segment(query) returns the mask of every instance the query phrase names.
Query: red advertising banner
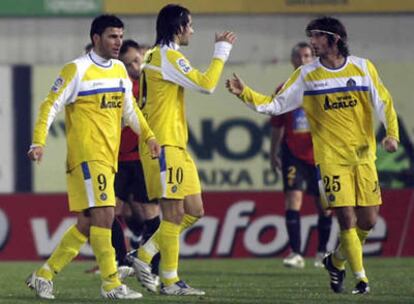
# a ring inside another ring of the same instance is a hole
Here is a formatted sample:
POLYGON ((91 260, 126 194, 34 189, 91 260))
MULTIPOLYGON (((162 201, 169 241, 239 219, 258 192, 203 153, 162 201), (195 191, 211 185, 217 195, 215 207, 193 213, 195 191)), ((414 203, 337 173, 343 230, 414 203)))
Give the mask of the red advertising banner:
MULTIPOLYGON (((287 254, 288 241, 284 219, 284 203, 283 194, 278 192, 212 192, 203 194, 205 206, 205 217, 181 236, 181 257, 249 257, 282 256, 287 254)), ((75 217, 67 211, 66 198, 65 194, 41 195, 0 195, 0 260, 35 260, 49 256, 66 229, 75 222, 75 217)), ((414 190, 403 190, 383 191, 384 201, 377 224, 371 233, 364 247, 364 254, 369 255, 394 256, 414 256, 414 243, 409 241, 409 236, 414 234, 414 190)), ((301 214, 302 249, 306 256, 313 256, 316 250, 317 238, 316 232, 317 218, 316 210, 310 198, 306 198, 301 214)), ((339 229, 335 219, 327 249, 333 249, 336 245, 339 229)), ((92 251, 88 245, 81 250, 81 256, 88 257, 92 256, 92 251)))

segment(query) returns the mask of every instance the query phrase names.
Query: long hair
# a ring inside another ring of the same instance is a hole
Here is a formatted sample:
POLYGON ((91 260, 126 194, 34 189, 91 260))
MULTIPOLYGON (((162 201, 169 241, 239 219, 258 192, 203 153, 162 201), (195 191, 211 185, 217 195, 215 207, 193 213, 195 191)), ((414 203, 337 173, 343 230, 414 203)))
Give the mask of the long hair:
POLYGON ((173 4, 169 4, 162 8, 159 13, 157 18, 156 25, 156 40, 155 44, 163 45, 168 44, 174 39, 174 35, 179 34, 183 27, 188 26, 190 12, 189 10, 179 5, 173 4))
POLYGON ((92 44, 93 45, 94 45, 93 38, 94 34, 96 34, 100 36, 108 27, 120 28, 124 28, 124 24, 123 23, 117 16, 113 15, 104 14, 99 16, 94 19, 91 25, 90 32, 90 37, 92 44))
POLYGON ((319 31, 327 36, 329 46, 333 46, 335 43, 335 35, 340 38, 337 43, 338 50, 341 55, 345 57, 349 56, 349 49, 347 43, 347 38, 348 38, 345 26, 337 19, 332 17, 324 16, 326 17, 321 17, 313 20, 307 25, 306 30, 307 35, 310 36, 312 31, 319 31))

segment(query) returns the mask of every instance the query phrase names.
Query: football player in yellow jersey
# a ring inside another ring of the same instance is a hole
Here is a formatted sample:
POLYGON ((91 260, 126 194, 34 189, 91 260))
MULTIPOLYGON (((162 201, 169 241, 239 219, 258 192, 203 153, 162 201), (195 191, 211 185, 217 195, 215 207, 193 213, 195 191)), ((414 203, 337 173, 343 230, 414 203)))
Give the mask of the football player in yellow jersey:
POLYGON ((28 277, 26 284, 33 289, 40 298, 54 299, 52 278, 77 256, 81 247, 89 240, 100 269, 102 283, 101 294, 104 298, 119 299, 137 299, 143 295, 130 289, 119 280, 115 260, 115 253, 111 243, 111 228, 114 218, 115 198, 113 184, 116 170, 121 130, 121 118, 135 131, 147 145, 152 157, 159 157, 160 147, 142 114, 132 97, 132 87, 123 63, 117 60, 123 37, 123 22, 114 15, 101 15, 92 21, 90 36, 93 46, 92 51, 65 65, 40 108, 34 131, 33 142, 28 153, 30 160, 39 162, 42 158, 48 130, 57 113, 64 107, 67 139, 67 184, 70 211, 77 213, 77 223, 67 230, 58 246, 43 266, 28 277))
POLYGON ((157 18, 156 27, 157 36, 155 46, 146 53, 140 88, 140 97, 139 101, 142 111, 162 148, 159 160, 151 159, 147 146, 139 145, 149 200, 159 200, 163 216, 159 229, 155 233, 139 250, 133 264, 139 280, 149 290, 155 292, 157 288, 152 275, 150 265, 152 257, 159 251, 161 253, 160 274, 161 283, 160 293, 170 295, 203 295, 204 291, 192 288, 179 278, 178 273, 179 243, 179 233, 193 224, 204 214, 200 183, 196 166, 186 149, 188 136, 184 99, 184 89, 193 89, 206 93, 212 93, 217 84, 236 37, 233 32, 223 32, 216 35, 213 59, 205 72, 201 72, 194 68, 179 50, 180 46, 188 45, 190 38, 193 33, 192 20, 189 10, 179 5, 168 5, 161 9, 157 18))
POLYGON ((310 124, 316 162, 320 174, 319 181, 322 203, 335 211, 340 227, 340 243, 335 252, 326 256, 323 261, 331 279, 331 287, 334 292, 344 291, 345 262, 348 261, 357 281, 353 294, 365 294, 369 292, 368 279, 363 266, 362 246, 378 217, 379 207, 382 203, 377 173, 375 165, 376 147, 373 120, 374 110, 386 129, 386 136, 382 143, 386 151, 394 152, 398 149, 399 135, 397 118, 393 105, 392 98, 380 79, 374 66, 369 60, 349 55, 346 29, 339 20, 329 17, 322 17, 309 22, 306 32, 318 58, 314 61, 301 67, 294 72, 278 94, 270 96, 263 95, 252 90, 236 75, 225 83, 228 89, 250 107, 259 112, 277 115, 290 111, 300 106, 304 108, 310 124))

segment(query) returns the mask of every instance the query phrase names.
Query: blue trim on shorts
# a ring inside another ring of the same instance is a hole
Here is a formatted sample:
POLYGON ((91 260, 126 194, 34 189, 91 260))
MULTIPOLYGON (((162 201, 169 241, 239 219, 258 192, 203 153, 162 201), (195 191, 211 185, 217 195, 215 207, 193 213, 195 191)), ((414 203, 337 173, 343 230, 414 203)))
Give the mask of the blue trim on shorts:
POLYGON ((161 147, 161 152, 159 158, 160 172, 165 172, 166 170, 166 162, 165 151, 165 147, 161 147))
POLYGON ((81 165, 84 178, 84 180, 86 180, 91 179, 91 177, 89 169, 87 162, 82 162, 81 165))

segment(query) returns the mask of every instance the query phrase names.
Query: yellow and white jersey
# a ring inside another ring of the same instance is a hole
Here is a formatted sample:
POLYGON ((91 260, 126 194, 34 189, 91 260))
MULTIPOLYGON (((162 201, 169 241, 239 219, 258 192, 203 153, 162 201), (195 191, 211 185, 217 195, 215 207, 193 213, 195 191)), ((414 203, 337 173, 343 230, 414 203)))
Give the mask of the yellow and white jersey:
POLYGON ((71 170, 82 162, 93 161, 100 161, 117 170, 117 160, 120 141, 121 125, 121 117, 145 142, 153 135, 135 101, 132 94, 132 85, 122 62, 114 59, 108 60, 100 57, 93 52, 82 56, 64 66, 46 98, 41 105, 34 130, 33 145, 45 145, 48 131, 58 112, 65 107, 65 122, 67 141, 67 169, 71 170))
POLYGON ((203 93, 212 93, 218 82, 223 69, 224 63, 227 59, 231 49, 231 44, 226 42, 216 42, 213 58, 208 68, 204 73, 194 68, 181 52, 178 51, 178 45, 172 43, 169 45, 157 45, 146 53, 140 83, 140 90, 139 105, 142 111, 157 139, 160 145, 164 145, 175 146, 185 148, 187 143, 188 135, 184 99, 184 89, 190 89, 197 90, 203 93))
POLYGON ((318 59, 296 70, 277 95, 267 96, 257 93, 246 86, 240 97, 243 101, 258 112, 276 115, 288 112, 301 106, 305 111, 310 124, 316 163, 335 164, 345 164, 349 165, 365 163, 375 160, 376 156, 376 148, 373 112, 375 111, 381 122, 385 125, 388 136, 399 139, 399 133, 396 113, 393 106, 392 98, 380 79, 376 69, 369 60, 352 56, 348 56, 343 66, 337 69, 329 69, 322 65, 318 59))

